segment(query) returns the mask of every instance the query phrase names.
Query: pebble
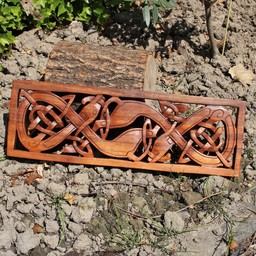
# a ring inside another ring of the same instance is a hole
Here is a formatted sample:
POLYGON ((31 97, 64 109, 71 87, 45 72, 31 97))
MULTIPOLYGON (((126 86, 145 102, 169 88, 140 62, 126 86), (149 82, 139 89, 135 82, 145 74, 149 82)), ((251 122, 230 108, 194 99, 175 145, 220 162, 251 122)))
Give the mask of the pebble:
POLYGON ((45 220, 46 230, 48 233, 55 233, 59 231, 59 225, 57 221, 53 220, 47 220, 49 219, 45 220))
POLYGON ((178 213, 174 212, 167 211, 164 215, 164 225, 166 229, 175 231, 176 232, 182 232, 183 228, 184 230, 185 223, 181 216, 178 213))
POLYGON ((32 229, 29 229, 24 232, 19 234, 17 234, 17 239, 15 244, 17 251, 18 255, 21 253, 27 255, 30 250, 36 247, 40 244, 40 235, 34 234, 33 233, 32 229))
POLYGON ((74 183, 79 184, 83 184, 81 185, 88 184, 90 180, 89 181, 89 176, 87 172, 81 172, 76 174, 75 173, 74 179, 74 183))
POLYGON ((43 237, 44 241, 46 244, 48 246, 52 249, 56 249, 58 245, 59 241, 59 236, 57 235, 47 235, 43 237))
POLYGON ((197 202, 203 198, 201 194, 193 191, 185 191, 187 192, 182 192, 182 195, 183 199, 187 205, 191 205, 197 202))
POLYGON ((78 250, 84 250, 88 253, 90 252, 91 248, 92 242, 88 235, 86 234, 82 234, 78 236, 73 246, 73 249, 78 250))
POLYGON ((32 204, 18 204, 17 206, 17 210, 21 213, 26 214, 30 213, 31 211, 34 207, 34 205, 32 204))
POLYGON ((82 225, 80 224, 76 224, 78 223, 72 222, 70 221, 68 225, 68 229, 72 231, 76 236, 80 235, 82 231, 82 225))
POLYGON ((50 182, 48 185, 47 189, 50 195, 51 194, 53 196, 59 196, 63 194, 65 192, 66 188, 64 184, 54 183, 56 182, 50 182))
POLYGON ((16 239, 16 235, 14 231, 11 229, 7 229, 9 230, 2 230, 0 233, 0 249, 4 249, 6 250, 10 249, 10 248, 15 240, 16 239))

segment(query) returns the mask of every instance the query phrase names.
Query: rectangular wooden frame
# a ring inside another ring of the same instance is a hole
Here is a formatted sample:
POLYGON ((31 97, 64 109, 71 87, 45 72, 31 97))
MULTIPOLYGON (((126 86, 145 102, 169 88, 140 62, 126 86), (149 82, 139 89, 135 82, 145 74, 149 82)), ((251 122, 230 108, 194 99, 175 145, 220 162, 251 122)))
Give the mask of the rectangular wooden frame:
POLYGON ((103 166, 149 170, 154 170, 168 172, 188 173, 214 175, 229 176, 239 176, 242 150, 244 123, 246 107, 246 102, 238 100, 234 100, 210 98, 195 96, 172 95, 164 93, 139 91, 135 90, 126 90, 98 87, 89 87, 73 85, 66 85, 54 83, 23 80, 18 80, 13 82, 12 93, 10 104, 10 109, 8 129, 7 150, 7 155, 11 157, 25 158, 29 159, 38 160, 60 162, 72 164, 79 164, 99 166, 103 166), (237 108, 236 125, 236 141, 235 152, 233 156, 233 168, 212 167, 184 164, 149 163, 143 162, 134 162, 120 159, 98 158, 86 158, 72 155, 64 157, 61 155, 37 152, 33 152, 17 149, 15 146, 17 138, 17 114, 19 98, 19 94, 21 89, 37 91, 46 91, 64 93, 82 94, 93 95, 102 94, 117 97, 158 100, 175 102, 179 103, 196 104, 219 106, 228 106, 237 108))

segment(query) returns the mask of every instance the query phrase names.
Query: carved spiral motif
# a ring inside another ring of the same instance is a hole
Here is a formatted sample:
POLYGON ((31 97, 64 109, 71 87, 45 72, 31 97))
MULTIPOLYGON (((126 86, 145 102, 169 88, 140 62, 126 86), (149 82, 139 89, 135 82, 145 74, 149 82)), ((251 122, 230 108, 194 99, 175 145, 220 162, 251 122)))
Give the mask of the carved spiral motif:
POLYGON ((205 166, 224 166, 230 168, 232 164, 232 156, 236 142, 236 130, 231 114, 224 108, 213 106, 205 106, 193 112, 185 104, 174 104, 164 101, 159 101, 160 111, 148 105, 144 102, 133 100, 126 100, 116 97, 109 97, 101 95, 86 96, 78 101, 74 94, 62 96, 49 92, 27 92, 23 90, 20 95, 23 97, 18 106, 18 115, 17 130, 20 143, 30 152, 53 152, 61 154, 72 154, 87 158, 100 157, 108 157, 153 163, 158 162, 165 162, 185 164, 191 162, 205 166))

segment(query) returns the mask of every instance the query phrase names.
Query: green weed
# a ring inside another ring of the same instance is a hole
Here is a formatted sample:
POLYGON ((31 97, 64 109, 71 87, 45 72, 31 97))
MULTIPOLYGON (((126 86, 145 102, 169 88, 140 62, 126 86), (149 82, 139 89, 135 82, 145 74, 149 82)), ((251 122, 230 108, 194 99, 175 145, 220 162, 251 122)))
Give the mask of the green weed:
POLYGON ((63 196, 56 196, 58 197, 54 198, 52 203, 55 205, 57 215, 57 219, 60 226, 59 237, 59 245, 60 245, 65 242, 66 234, 66 227, 65 218, 65 214, 62 207, 62 204, 65 203, 65 199, 64 201, 63 196))

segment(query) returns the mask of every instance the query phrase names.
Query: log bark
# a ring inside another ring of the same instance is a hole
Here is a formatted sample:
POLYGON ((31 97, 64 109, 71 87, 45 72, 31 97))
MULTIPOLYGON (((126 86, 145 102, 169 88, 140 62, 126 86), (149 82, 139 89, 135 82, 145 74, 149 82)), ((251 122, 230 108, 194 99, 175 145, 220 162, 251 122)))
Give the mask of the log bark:
POLYGON ((158 63, 157 61, 150 52, 142 50, 130 50, 122 47, 106 46, 98 46, 71 42, 61 41, 55 46, 50 54, 45 75, 45 80, 47 81, 71 84, 76 84, 92 86, 105 86, 126 89, 137 89, 141 90, 154 91, 158 74, 158 63))

